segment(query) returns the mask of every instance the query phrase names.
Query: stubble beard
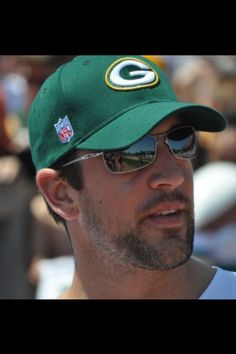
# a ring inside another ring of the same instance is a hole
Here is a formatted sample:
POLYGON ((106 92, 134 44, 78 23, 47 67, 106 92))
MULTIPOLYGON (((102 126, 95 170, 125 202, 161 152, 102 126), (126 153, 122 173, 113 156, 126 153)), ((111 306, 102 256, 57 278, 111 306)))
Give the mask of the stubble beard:
MULTIPOLYGON (((99 206, 94 205, 87 191, 83 190, 82 202, 83 216, 83 225, 90 236, 90 242, 91 248, 95 249, 101 260, 109 266, 120 267, 127 267, 131 265, 137 267, 149 270, 164 270, 173 269, 185 263, 190 258, 193 248, 194 226, 193 207, 192 203, 185 197, 179 194, 166 197, 162 196, 161 200, 184 200, 188 207, 184 210, 185 215, 186 225, 180 228, 161 229, 161 238, 157 235, 158 242, 154 244, 148 240, 148 236, 142 224, 138 225, 134 228, 130 229, 129 225, 125 225, 127 231, 120 232, 114 231, 113 225, 109 225, 109 220, 104 216, 100 214, 99 206)), ((148 205, 154 205, 157 201, 153 199, 148 205)), ((161 201, 159 197, 157 202, 161 201)))

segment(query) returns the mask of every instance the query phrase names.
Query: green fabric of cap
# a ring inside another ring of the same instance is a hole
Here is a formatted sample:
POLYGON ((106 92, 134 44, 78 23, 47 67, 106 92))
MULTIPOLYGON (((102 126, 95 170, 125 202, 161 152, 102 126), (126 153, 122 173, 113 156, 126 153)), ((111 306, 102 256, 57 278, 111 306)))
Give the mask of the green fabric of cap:
POLYGON ((179 113, 185 123, 194 126, 196 130, 217 132, 223 130, 226 126, 226 121, 221 113, 209 107, 195 104, 178 101, 164 73, 153 63, 148 59, 141 56, 97 56, 79 56, 57 69, 44 83, 33 101, 29 114, 29 134, 33 161, 37 170, 45 167, 49 167, 69 151, 76 148, 80 149, 100 151, 122 149, 137 141, 151 130, 154 126, 174 113, 179 113))

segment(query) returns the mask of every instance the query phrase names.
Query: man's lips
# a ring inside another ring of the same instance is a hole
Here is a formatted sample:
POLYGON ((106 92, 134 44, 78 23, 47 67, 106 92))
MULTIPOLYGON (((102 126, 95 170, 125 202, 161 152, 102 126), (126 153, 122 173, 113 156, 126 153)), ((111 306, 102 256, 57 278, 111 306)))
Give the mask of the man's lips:
POLYGON ((152 223, 155 227, 175 227, 180 226, 183 224, 184 220, 184 212, 186 208, 186 205, 182 203, 178 202, 170 202, 166 203, 162 203, 148 211, 146 215, 143 217, 143 221, 146 222, 152 223))

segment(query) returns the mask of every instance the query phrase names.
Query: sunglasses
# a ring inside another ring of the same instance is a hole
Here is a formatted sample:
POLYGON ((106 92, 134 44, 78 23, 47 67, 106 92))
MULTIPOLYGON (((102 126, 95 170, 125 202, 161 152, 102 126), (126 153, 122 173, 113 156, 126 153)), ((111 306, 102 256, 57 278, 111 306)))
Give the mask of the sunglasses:
POLYGON ((197 154, 197 142, 195 130, 190 126, 180 126, 182 127, 177 127, 163 134, 157 135, 156 136, 150 135, 145 136, 135 143, 131 145, 126 149, 106 152, 90 153, 82 156, 76 159, 66 163, 62 167, 67 166, 76 162, 100 156, 103 156, 103 160, 106 167, 111 173, 118 174, 127 173, 139 170, 152 164, 155 160, 157 156, 157 146, 160 139, 167 145, 170 151, 176 158, 183 159, 193 159, 197 154))

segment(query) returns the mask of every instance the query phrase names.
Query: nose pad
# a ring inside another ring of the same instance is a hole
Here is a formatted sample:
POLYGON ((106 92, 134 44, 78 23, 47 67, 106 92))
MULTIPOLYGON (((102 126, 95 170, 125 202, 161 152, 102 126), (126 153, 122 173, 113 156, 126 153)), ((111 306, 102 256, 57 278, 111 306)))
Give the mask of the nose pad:
POLYGON ((175 159, 175 156, 174 156, 172 151, 167 142, 165 139, 158 139, 156 142, 156 157, 154 163, 154 165, 157 161, 160 162, 162 161, 158 161, 164 157, 165 157, 164 160, 167 158, 175 159))
POLYGON ((163 136, 163 138, 158 140, 161 141, 165 146, 165 148, 166 146, 168 150, 172 156, 174 156, 173 151, 172 153, 171 147, 170 147, 166 136, 163 136))
POLYGON ((161 137, 163 138, 157 137, 159 138, 156 138, 155 156, 155 161, 153 162, 154 164, 160 155, 160 150, 162 153, 162 149, 164 150, 162 147, 162 145, 165 149, 165 153, 168 151, 171 156, 175 158, 175 157, 167 141, 167 138, 165 137, 161 137))
POLYGON ((184 179, 184 173, 181 168, 181 165, 177 163, 177 160, 173 154, 169 146, 166 141, 161 139, 156 142, 156 156, 155 160, 152 165, 152 170, 149 181, 151 188, 155 189, 162 188, 176 188, 183 183, 184 179))

